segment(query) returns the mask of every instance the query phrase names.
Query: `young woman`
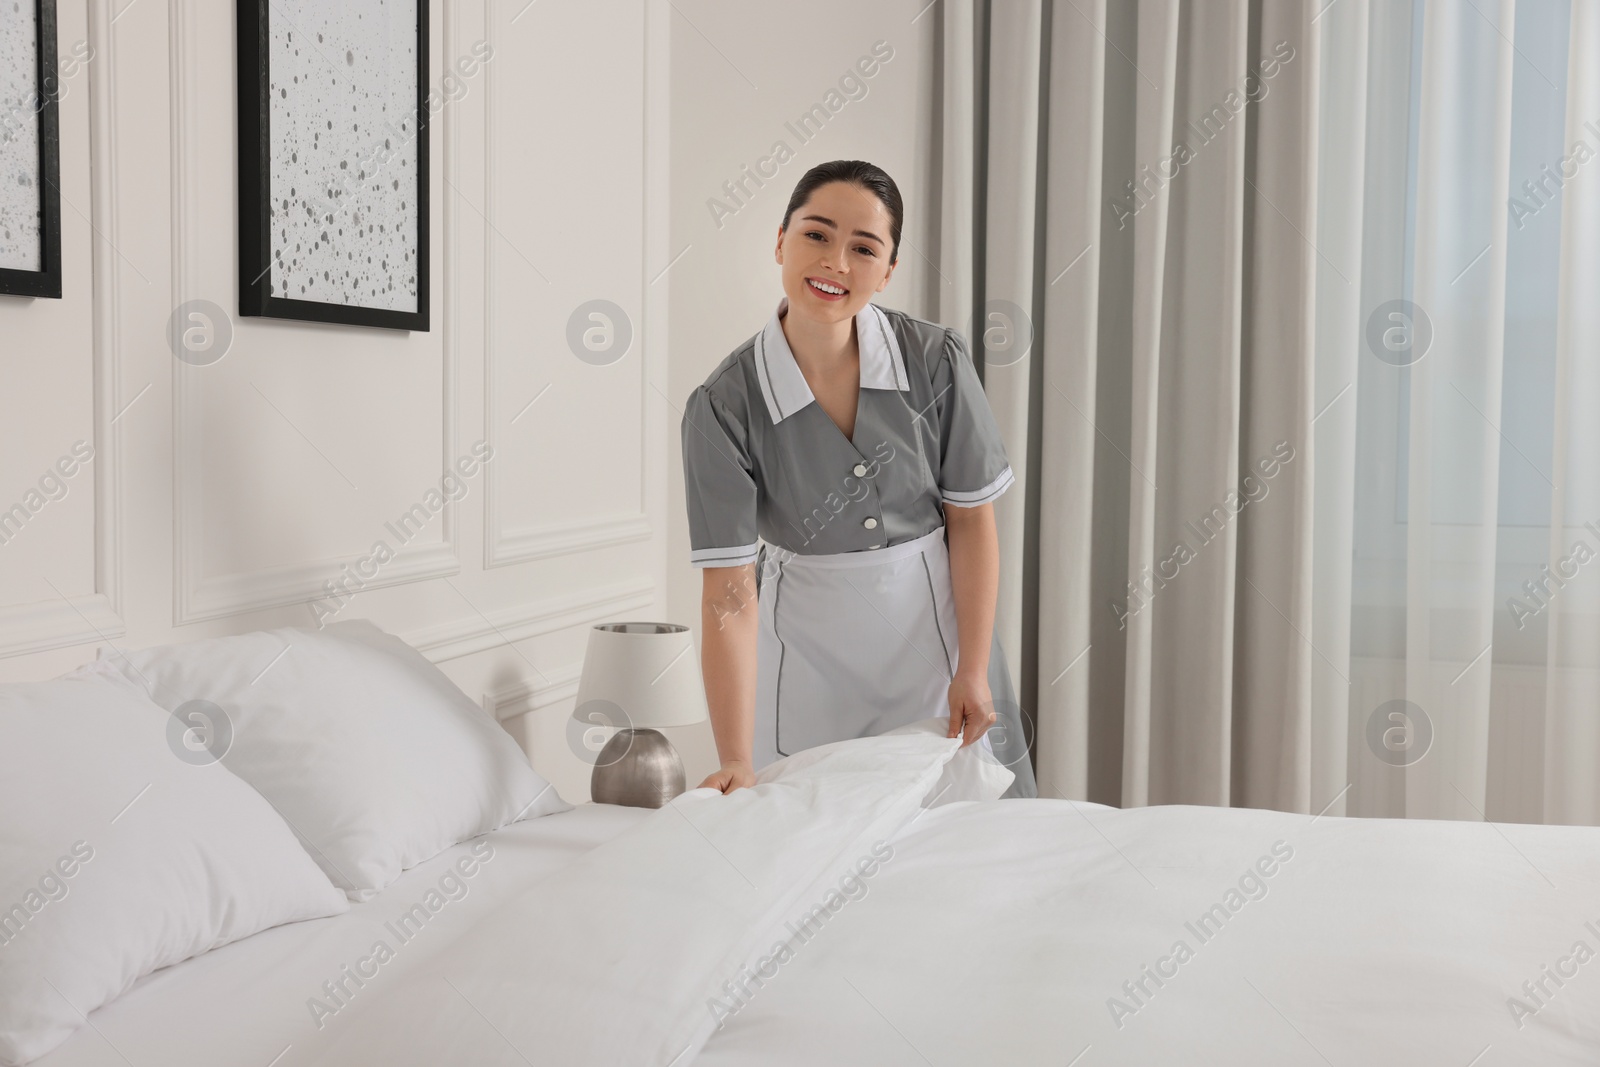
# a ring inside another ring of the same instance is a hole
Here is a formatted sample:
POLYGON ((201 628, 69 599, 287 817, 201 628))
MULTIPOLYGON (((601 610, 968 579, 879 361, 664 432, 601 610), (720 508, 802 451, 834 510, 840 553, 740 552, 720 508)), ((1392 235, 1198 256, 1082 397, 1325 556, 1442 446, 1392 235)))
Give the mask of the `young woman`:
POLYGON ((904 212, 899 190, 885 171, 863 161, 834 161, 814 167, 798 182, 778 231, 775 253, 785 294, 765 329, 728 356, 689 397, 681 427, 693 564, 702 569, 702 669, 721 768, 700 784, 727 792, 754 784, 754 771, 783 755, 836 740, 878 734, 927 717, 949 715, 949 737, 982 743, 1018 775, 1009 795, 1036 796, 1014 691, 993 629, 999 557, 992 504, 1014 477, 964 337, 956 331, 869 302, 888 285, 896 263, 904 212))

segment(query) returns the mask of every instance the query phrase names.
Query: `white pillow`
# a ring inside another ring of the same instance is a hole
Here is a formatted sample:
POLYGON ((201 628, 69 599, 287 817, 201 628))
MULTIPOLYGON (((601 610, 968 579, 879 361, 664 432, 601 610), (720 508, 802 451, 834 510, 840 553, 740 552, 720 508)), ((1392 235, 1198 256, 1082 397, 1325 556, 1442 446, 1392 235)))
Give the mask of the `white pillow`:
MULTIPOLYGON (((999 799, 1013 783, 1016 774, 998 761, 985 737, 978 742, 963 747, 946 763, 939 779, 922 802, 924 809, 962 801, 985 801, 999 799)), ((948 718, 940 717, 921 720, 887 732, 888 735, 925 733, 944 738, 948 731, 948 718)))
MULTIPOLYGON (((961 747, 944 764, 938 779, 922 799, 921 807, 930 808, 961 801, 984 801, 1000 799, 1015 779, 1015 773, 1000 763, 985 739, 977 743, 961 747)), ((841 766, 838 749, 842 746, 867 752, 872 750, 860 744, 867 738, 856 738, 801 750, 767 765, 756 773, 757 784, 784 780, 802 773, 809 773, 812 767, 822 764, 841 766)), ((945 739, 949 718, 938 717, 919 720, 876 736, 926 736, 945 739)))
POLYGON ((157 704, 173 712, 191 701, 206 701, 221 709, 220 732, 232 731, 222 763, 255 788, 280 812, 331 880, 357 901, 369 900, 403 872, 459 842, 521 819, 570 810, 571 806, 533 769, 512 737, 420 653, 367 620, 355 619, 313 629, 287 628, 157 647, 109 657, 99 663, 143 685, 157 704))
POLYGON ((70 1037, 88 1013, 114 999, 149 972, 279 924, 344 912, 350 904, 302 850, 289 829, 257 792, 219 765, 195 765, 176 756, 168 741, 171 717, 121 680, 87 675, 41 683, 0 685, 0 1029, 0 1063, 13 1067, 38 1057, 70 1037))

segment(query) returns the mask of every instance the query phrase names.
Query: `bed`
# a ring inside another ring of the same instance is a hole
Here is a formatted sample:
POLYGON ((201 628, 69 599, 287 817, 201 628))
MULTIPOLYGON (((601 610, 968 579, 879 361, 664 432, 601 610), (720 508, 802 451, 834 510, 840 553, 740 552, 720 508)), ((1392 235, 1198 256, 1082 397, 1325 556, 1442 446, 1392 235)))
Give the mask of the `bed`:
POLYGON ((1309 817, 1265 810, 1164 806, 1128 810, 1059 800, 936 801, 935 789, 955 743, 927 737, 921 747, 849 741, 772 783, 725 797, 694 789, 660 811, 585 804, 460 843, 341 915, 281 926, 148 975, 37 1064, 41 1067, 289 1067, 300 1064, 694 1064, 704 1067, 816 1065, 1107 1064, 1596 1065, 1600 1048, 1600 828, 1309 817), (459 899, 450 900, 401 942, 395 926, 463 855, 492 849, 459 899), (346 969, 382 937, 399 947, 359 988, 346 969), (337 1003, 324 984, 342 979, 347 994, 337 1003))

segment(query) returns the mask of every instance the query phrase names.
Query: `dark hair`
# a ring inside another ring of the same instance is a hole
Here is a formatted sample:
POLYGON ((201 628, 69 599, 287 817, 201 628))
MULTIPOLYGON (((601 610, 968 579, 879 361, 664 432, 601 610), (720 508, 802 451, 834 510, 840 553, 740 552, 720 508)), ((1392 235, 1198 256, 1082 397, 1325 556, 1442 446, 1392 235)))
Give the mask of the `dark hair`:
POLYGON ((869 162, 858 160, 836 160, 817 165, 809 170, 796 185, 784 215, 782 229, 786 231, 794 212, 805 204, 817 187, 837 181, 852 183, 877 196, 889 212, 891 219, 891 253, 889 259, 891 266, 896 262, 903 224, 903 202, 896 183, 884 170, 869 162))

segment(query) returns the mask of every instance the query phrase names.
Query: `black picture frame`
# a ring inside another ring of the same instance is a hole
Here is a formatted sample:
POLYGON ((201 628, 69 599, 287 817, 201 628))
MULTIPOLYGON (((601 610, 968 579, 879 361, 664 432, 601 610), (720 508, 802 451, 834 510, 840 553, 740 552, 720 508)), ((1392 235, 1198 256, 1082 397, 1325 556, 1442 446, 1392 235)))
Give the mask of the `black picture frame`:
POLYGON ((414 105, 417 153, 415 201, 417 293, 415 311, 292 298, 273 294, 274 253, 272 236, 271 139, 272 102, 270 61, 272 0, 237 0, 238 213, 239 311, 243 315, 425 332, 430 329, 429 113, 428 108, 429 0, 417 0, 415 96, 414 105))
POLYGON ((0 295, 52 298, 62 298, 60 189, 59 82, 56 72, 57 44, 56 0, 36 0, 34 7, 36 26, 35 86, 39 96, 36 128, 39 158, 38 166, 40 213, 40 270, 0 267, 0 295))

